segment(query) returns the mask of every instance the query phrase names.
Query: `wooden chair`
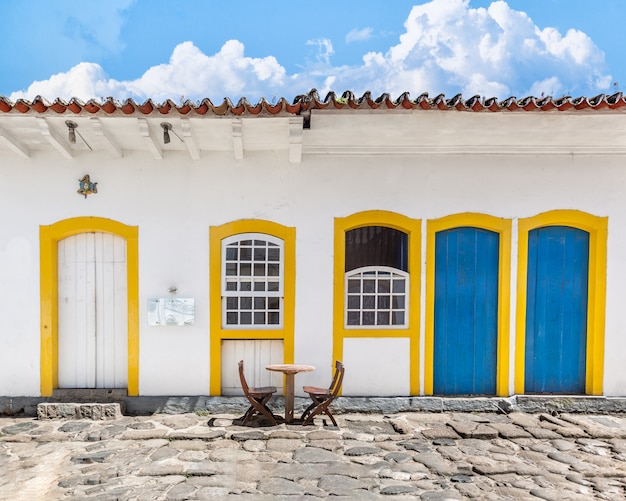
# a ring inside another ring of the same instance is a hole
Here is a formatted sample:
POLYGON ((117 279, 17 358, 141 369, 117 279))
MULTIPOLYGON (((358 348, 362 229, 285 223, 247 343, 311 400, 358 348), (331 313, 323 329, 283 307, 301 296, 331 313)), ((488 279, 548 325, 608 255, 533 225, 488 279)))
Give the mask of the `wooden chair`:
POLYGON ((343 365, 340 361, 336 361, 334 374, 329 388, 322 388, 310 386, 304 386, 303 389, 311 398, 312 402, 303 413, 301 417, 303 425, 313 424, 313 420, 316 415, 323 413, 327 415, 335 426, 338 426, 329 408, 332 402, 337 396, 341 388, 345 369, 343 365))
POLYGON ((249 387, 246 381, 244 373, 244 363, 242 359, 238 364, 239 366, 239 375, 242 388, 246 397, 251 404, 241 420, 241 425, 245 424, 254 416, 258 414, 264 416, 273 425, 277 424, 276 420, 272 412, 267 405, 267 403, 278 389, 274 386, 258 387, 259 388, 249 387))

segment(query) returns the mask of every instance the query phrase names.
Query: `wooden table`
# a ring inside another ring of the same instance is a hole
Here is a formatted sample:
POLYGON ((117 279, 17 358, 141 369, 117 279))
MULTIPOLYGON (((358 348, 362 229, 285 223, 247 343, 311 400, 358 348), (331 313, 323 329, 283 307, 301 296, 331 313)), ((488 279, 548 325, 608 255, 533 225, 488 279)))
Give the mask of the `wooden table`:
POLYGON ((294 394, 294 375, 300 372, 306 372, 315 370, 315 366, 296 364, 274 364, 266 366, 266 369, 270 371, 281 372, 286 375, 285 407, 285 422, 290 424, 293 420, 294 394))

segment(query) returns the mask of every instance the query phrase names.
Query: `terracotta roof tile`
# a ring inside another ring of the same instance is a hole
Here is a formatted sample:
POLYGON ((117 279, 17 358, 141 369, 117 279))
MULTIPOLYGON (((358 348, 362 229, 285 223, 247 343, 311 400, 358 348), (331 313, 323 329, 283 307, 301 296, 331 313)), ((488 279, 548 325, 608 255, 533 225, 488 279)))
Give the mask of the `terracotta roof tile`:
POLYGON ((290 102, 283 98, 271 103, 264 98, 253 104, 243 97, 234 105, 227 97, 220 104, 215 104, 208 98, 196 102, 188 101, 178 104, 171 99, 159 104, 150 99, 138 104, 132 98, 122 102, 109 98, 103 101, 93 99, 85 103, 75 98, 67 102, 57 99, 51 104, 38 95, 33 101, 21 100, 13 102, 0 95, 0 113, 30 113, 39 114, 52 112, 60 115, 68 113, 98 115, 96 114, 147 115, 155 114, 166 115, 174 114, 194 116, 214 115, 218 116, 267 115, 290 114, 298 115, 313 110, 386 110, 402 109, 407 110, 450 110, 470 112, 497 112, 502 111, 517 112, 585 110, 619 110, 626 111, 626 99, 621 92, 611 95, 602 94, 590 98, 584 97, 527 97, 520 99, 512 97, 499 101, 495 98, 484 98, 475 95, 465 100, 460 93, 448 99, 442 93, 430 99, 427 93, 423 93, 413 100, 407 91, 394 100, 387 92, 374 99, 369 91, 358 97, 348 90, 340 96, 331 91, 322 100, 316 90, 312 89, 309 93, 297 96, 290 102))

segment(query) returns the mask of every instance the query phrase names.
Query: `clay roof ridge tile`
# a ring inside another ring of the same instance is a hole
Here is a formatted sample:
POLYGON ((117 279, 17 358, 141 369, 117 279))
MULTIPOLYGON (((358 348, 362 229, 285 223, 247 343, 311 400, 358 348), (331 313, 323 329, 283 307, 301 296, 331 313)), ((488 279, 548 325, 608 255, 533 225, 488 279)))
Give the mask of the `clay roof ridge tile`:
POLYGON ((417 106, 422 109, 430 109, 431 107, 431 101, 427 92, 424 92, 414 101, 417 106))
POLYGON ((3 95, 0 95, 0 112, 6 113, 10 112, 13 108, 13 104, 8 98, 3 95))
POLYGON ((498 111, 501 109, 500 104, 497 98, 495 97, 490 97, 492 98, 483 99, 483 105, 486 111, 487 110, 493 112, 498 111))
POLYGON ((123 112, 121 113, 128 114, 126 115, 132 114, 137 110, 138 106, 136 102, 132 98, 128 98, 121 103, 119 109, 123 112))
POLYGON ((608 103, 612 105, 614 105, 618 103, 618 101, 623 100, 623 94, 621 91, 609 96, 606 97, 608 103))
POLYGON ((395 104, 397 107, 401 107, 405 109, 413 109, 414 105, 410 97, 410 93, 408 91, 405 91, 395 100, 395 104))
POLYGON ((221 116, 225 116, 229 111, 234 114, 241 114, 235 112, 235 107, 229 97, 225 97, 220 104, 217 105, 206 99, 210 104, 210 110, 215 114, 221 116))

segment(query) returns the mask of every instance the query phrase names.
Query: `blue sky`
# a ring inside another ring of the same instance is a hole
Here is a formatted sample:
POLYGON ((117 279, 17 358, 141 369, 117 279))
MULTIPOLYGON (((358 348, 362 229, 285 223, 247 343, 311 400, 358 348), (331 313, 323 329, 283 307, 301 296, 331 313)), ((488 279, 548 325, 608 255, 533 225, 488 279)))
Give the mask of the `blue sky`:
POLYGON ((0 94, 12 100, 40 95, 47 99, 134 98, 137 102, 208 98, 217 103, 226 97, 235 102, 245 95, 253 103, 264 97, 271 101, 282 96, 289 100, 316 87, 323 98, 327 92, 353 91, 359 97, 368 90, 376 97, 387 91, 394 99, 406 91, 414 98, 422 93, 505 98, 547 95, 595 96, 626 89, 626 58, 624 49, 626 12, 623 0, 415 0, 297 2, 284 0, 107 0, 0 0, 0 47, 5 55, 0 72, 0 94))

